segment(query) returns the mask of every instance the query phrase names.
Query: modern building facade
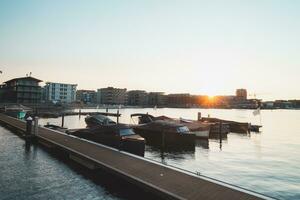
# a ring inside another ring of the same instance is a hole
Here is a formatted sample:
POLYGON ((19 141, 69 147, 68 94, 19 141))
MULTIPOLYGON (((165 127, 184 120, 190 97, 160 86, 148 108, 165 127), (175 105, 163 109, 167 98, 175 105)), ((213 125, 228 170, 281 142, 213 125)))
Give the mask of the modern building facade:
POLYGON ((46 82, 46 84, 44 88, 45 90, 45 95, 46 101, 50 101, 55 103, 59 102, 64 103, 70 103, 75 101, 76 99, 76 92, 77 84, 68 84, 62 83, 46 82))
POLYGON ((84 103, 85 104, 92 104, 96 103, 97 98, 97 94, 96 91, 92 90, 77 90, 76 95, 76 101, 79 101, 84 103))
POLYGON ((191 102, 191 95, 187 93, 183 93, 185 94, 171 94, 167 95, 167 102, 168 106, 175 107, 190 107, 192 103, 191 102))
POLYGON ((127 92, 128 98, 128 105, 135 106, 146 106, 148 103, 148 95, 146 91, 142 90, 131 90, 133 91, 129 91, 127 92))
POLYGON ((118 105, 125 105, 127 102, 127 90, 125 87, 124 89, 111 87, 106 87, 108 88, 102 88, 97 90, 97 103, 99 104, 118 105))
POLYGON ((33 104, 40 103, 41 101, 41 86, 39 86, 39 83, 43 81, 30 76, 26 76, 28 77, 24 77, 12 79, 5 82, 4 83, 4 84, 0 86, 0 92, 1 96, 0 100, 1 102, 10 103, 33 104))
POLYGON ((246 100, 247 98, 247 90, 245 89, 237 89, 236 92, 236 97, 241 100, 246 100))
POLYGON ((166 105, 166 100, 167 102, 166 95, 163 93, 165 92, 150 92, 148 95, 148 105, 153 106, 162 106, 166 105))

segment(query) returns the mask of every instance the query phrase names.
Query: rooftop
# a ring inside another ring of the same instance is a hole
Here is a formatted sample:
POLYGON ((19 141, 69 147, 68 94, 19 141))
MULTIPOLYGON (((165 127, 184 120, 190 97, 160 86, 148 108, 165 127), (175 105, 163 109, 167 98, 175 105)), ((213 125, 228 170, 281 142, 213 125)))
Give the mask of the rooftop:
POLYGON ((30 79, 38 82, 42 82, 43 81, 36 78, 30 76, 26 76, 28 77, 24 77, 16 78, 3 82, 6 83, 14 81, 26 79, 30 79))

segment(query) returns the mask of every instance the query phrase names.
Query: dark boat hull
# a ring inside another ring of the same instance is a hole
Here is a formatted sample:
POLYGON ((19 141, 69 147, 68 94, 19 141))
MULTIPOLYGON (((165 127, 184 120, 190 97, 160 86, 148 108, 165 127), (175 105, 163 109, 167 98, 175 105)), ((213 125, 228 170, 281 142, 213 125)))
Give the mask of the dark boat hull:
POLYGON ((182 134, 166 132, 159 131, 153 130, 149 130, 141 128, 134 128, 135 132, 137 133, 146 139, 146 143, 151 145, 155 145, 164 146, 164 145, 169 146, 194 146, 195 144, 195 135, 193 134, 182 134))
POLYGON ((80 132, 69 133, 72 135, 101 144, 108 146, 124 151, 137 155, 142 156, 144 156, 145 146, 145 142, 144 140, 138 141, 123 140, 120 138, 108 138, 102 137, 99 133, 97 136, 89 133, 88 129, 83 132, 78 131, 80 132))
POLYGON ((144 156, 145 148, 145 142, 143 141, 139 142, 133 141, 122 141, 118 149, 137 155, 142 156, 144 156))
POLYGON ((220 125, 218 123, 227 124, 229 127, 229 132, 240 133, 247 133, 249 131, 250 125, 249 123, 238 122, 226 120, 224 120, 216 118, 202 118, 202 122, 203 121, 214 123, 217 123, 216 125, 220 125))

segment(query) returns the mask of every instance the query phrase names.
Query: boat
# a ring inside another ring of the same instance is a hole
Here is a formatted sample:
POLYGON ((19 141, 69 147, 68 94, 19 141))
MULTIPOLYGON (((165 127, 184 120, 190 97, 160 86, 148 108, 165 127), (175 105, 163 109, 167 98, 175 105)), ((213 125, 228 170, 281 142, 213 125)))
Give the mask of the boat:
POLYGON ((200 120, 204 122, 215 123, 220 123, 224 124, 224 123, 229 125, 229 132, 240 133, 245 133, 249 132, 251 125, 250 123, 243 122, 239 122, 227 120, 224 120, 216 118, 212 118, 208 117, 209 118, 204 117, 200 120))
POLYGON ((252 132, 257 132, 257 133, 261 131, 259 129, 263 126, 259 125, 250 125, 249 131, 252 132))
POLYGON ((118 124, 106 116, 99 114, 95 114, 97 115, 90 115, 85 118, 85 121, 87 125, 87 127, 93 127, 99 125, 113 125, 118 124))
POLYGON ((170 121, 158 119, 153 118, 153 116, 145 114, 134 114, 130 117, 139 116, 139 121, 138 125, 134 125, 133 128, 135 131, 146 139, 147 143, 153 144, 170 145, 194 145, 195 135, 194 133, 190 132, 189 128, 185 125, 170 121))
POLYGON ((182 119, 180 117, 179 123, 180 123, 187 126, 192 133, 194 133, 197 138, 207 139, 209 138, 210 130, 210 125, 208 124, 203 123, 198 121, 182 119))
POLYGON ((230 131, 230 127, 228 123, 212 122, 203 122, 202 120, 202 122, 210 125, 210 135, 220 134, 221 133, 223 135, 227 135, 230 131))
POLYGON ((69 129, 64 127, 63 127, 52 124, 47 123, 47 124, 43 126, 46 128, 47 128, 58 131, 63 132, 65 132, 69 129))
POLYGON ((113 121, 109 119, 105 116, 94 115, 86 117, 87 128, 66 130, 66 133, 74 136, 88 140, 105 145, 121 150, 138 155, 144 156, 145 146, 145 139, 139 135, 135 133, 132 128, 125 124, 112 123, 113 121), (93 123, 97 121, 99 123, 93 123), (100 121, 97 119, 101 119, 100 121))
POLYGON ((155 117, 151 115, 147 114, 137 113, 136 114, 132 114, 131 117, 139 117, 139 123, 149 123, 153 121, 161 120, 170 122, 175 123, 186 126, 192 134, 193 133, 198 138, 208 139, 209 138, 210 128, 210 124, 206 123, 203 123, 199 121, 184 119, 183 118, 177 119, 172 118, 165 116, 161 116, 155 117))

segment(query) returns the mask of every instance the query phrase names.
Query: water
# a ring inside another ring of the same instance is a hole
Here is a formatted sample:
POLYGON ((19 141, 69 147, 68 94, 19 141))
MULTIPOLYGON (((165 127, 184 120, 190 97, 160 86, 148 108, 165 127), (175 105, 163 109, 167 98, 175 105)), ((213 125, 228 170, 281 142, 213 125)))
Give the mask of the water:
POLYGON ((0 127, 0 200, 23 199, 75 199, 73 200, 85 199, 102 200, 100 199, 110 200, 145 199, 145 196, 152 200, 151 195, 140 192, 131 185, 117 178, 112 178, 112 176, 99 171, 95 171, 89 170, 61 156, 43 148, 37 145, 30 145, 7 129, 0 127))
MULTIPOLYGON (((165 115, 173 117, 181 117, 189 119, 196 119, 197 112, 201 112, 203 116, 217 117, 244 122, 250 122, 253 124, 262 124, 261 133, 242 134, 230 133, 220 143, 219 139, 199 140, 196 141, 195 149, 187 151, 171 152, 162 152, 158 149, 148 146, 146 148, 145 157, 161 162, 165 164, 175 166, 189 171, 198 173, 273 197, 280 199, 300 199, 300 110, 262 110, 260 116, 253 116, 252 110, 232 110, 210 109, 169 109, 120 109, 122 116, 120 121, 124 123, 134 123, 130 118, 130 114, 138 112, 143 113, 147 113, 155 115, 165 115)), ((65 125, 69 128, 74 128, 85 127, 84 116, 67 116, 65 119, 65 125)), ((107 194, 101 189, 94 189, 91 183, 86 183, 84 178, 83 184, 91 191, 91 195, 96 194, 107 194)), ((50 122, 59 125, 61 122, 61 117, 56 119, 41 119, 40 122, 44 124, 50 122)), ((62 172, 66 171, 72 175, 73 171, 66 167, 58 166, 50 171, 52 172, 57 171, 62 172)), ((98 110, 81 110, 84 111, 96 111, 105 112, 100 109, 98 110)), ((53 162, 58 163, 51 157, 49 162, 53 162)), ((17 145, 11 149, 22 148, 17 145)), ((109 199, 114 197, 107 193, 109 199)), ((117 110, 109 110, 113 113, 117 110)), ((28 159, 23 156, 21 159, 28 159)))

